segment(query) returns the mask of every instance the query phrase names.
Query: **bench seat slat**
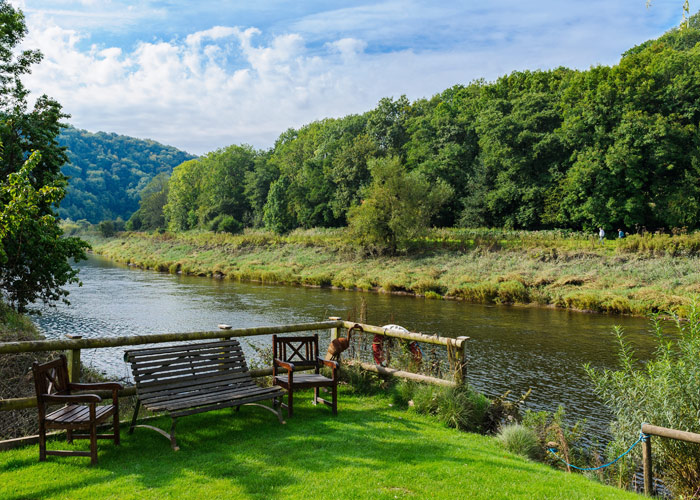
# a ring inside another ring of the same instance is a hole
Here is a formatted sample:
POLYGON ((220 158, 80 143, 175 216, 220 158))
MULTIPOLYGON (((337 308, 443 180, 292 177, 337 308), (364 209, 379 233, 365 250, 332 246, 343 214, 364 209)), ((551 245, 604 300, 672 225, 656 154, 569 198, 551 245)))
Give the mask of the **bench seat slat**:
POLYGON ((154 391, 169 389, 185 389, 190 386, 195 385, 213 383, 225 384, 229 382, 240 382, 250 380, 252 383, 249 373, 243 372, 215 372, 207 374, 203 374, 199 376, 182 377, 160 380, 155 380, 144 383, 139 387, 137 381, 137 390, 144 395, 154 391))
POLYGON ((155 411, 169 410, 169 411, 196 406, 206 403, 234 400, 250 396, 266 394, 282 393, 281 389, 277 390, 267 390, 271 388, 262 388, 256 387, 243 389, 237 388, 222 389, 214 392, 202 392, 189 394, 179 398, 174 398, 170 400, 165 400, 154 402, 149 402, 146 407, 155 411))
POLYGON ((189 385, 185 388, 164 388, 161 390, 151 392, 140 397, 144 403, 149 402, 155 402, 171 398, 178 398, 186 395, 204 391, 214 391, 220 388, 225 389, 237 388, 243 390, 248 387, 254 388, 258 387, 254 382, 244 380, 240 382, 222 383, 218 382, 214 383, 198 384, 189 385))

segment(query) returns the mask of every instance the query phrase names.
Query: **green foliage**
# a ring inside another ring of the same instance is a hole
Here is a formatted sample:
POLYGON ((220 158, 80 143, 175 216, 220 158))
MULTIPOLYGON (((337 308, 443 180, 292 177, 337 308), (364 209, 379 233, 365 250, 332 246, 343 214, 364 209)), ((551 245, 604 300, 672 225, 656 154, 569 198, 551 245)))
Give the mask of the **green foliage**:
MULTIPOLYGON (((59 210, 60 217, 76 220, 86 219, 93 223, 120 217, 127 219, 135 212, 144 198, 142 192, 155 177, 159 175, 167 177, 175 166, 194 156, 170 146, 166 146, 151 140, 144 140, 116 134, 100 132, 93 133, 67 126, 61 133, 58 139, 59 144, 66 148, 67 161, 62 167, 62 171, 69 179, 66 197, 59 210)), ((149 220, 148 227, 153 227, 149 220)))
POLYGON ((531 410, 526 411, 522 421, 522 425, 533 430, 538 439, 539 447, 538 457, 557 467, 566 468, 564 464, 546 451, 550 448, 550 443, 554 443, 558 455, 569 463, 582 467, 586 467, 591 464, 591 458, 589 454, 589 449, 583 439, 586 425, 585 421, 578 421, 569 426, 565 421, 565 409, 560 405, 555 413, 545 411, 535 412, 531 410))
MULTIPOLYGON (((586 370, 593 383, 596 392, 611 409, 616 417, 612 430, 618 448, 638 437, 641 423, 646 422, 659 426, 700 433, 700 310, 697 297, 689 307, 686 322, 675 316, 676 335, 665 334, 660 317, 652 317, 652 332, 657 340, 657 348, 652 359, 643 364, 636 358, 633 348, 625 339, 622 330, 617 327, 614 332, 619 346, 619 368, 615 370, 596 370, 586 365, 586 370)), ((681 495, 693 495, 700 489, 700 450, 697 445, 669 439, 654 439, 654 466, 675 493, 681 495)), ((634 457, 639 458, 639 453, 636 449, 634 457)))
POLYGON ((26 32, 23 14, 4 1, 0 5, 0 62, 3 74, 0 80, 0 143, 3 151, 0 160, 0 294, 19 312, 25 311, 28 305, 39 299, 48 304, 57 300, 64 300, 68 293, 62 287, 67 283, 77 282, 76 271, 69 266, 69 259, 84 259, 86 243, 73 237, 63 238, 53 207, 59 204, 65 193, 65 179, 59 169, 66 158, 63 150, 55 141, 61 127, 60 120, 65 117, 58 102, 44 96, 37 99, 31 112, 27 111, 27 91, 20 80, 21 76, 30 72, 30 66, 41 59, 40 52, 28 50, 20 52, 16 50, 26 32))
POLYGON ((533 429, 519 424, 509 424, 502 427, 498 432, 497 439, 505 449, 513 453, 524 456, 530 459, 535 460, 541 456, 541 450, 538 436, 533 429))
POLYGON ((368 252, 375 254, 388 253, 392 254, 407 249, 413 240, 425 234, 432 216, 444 202, 451 197, 453 190, 441 180, 432 185, 419 173, 407 173, 396 156, 377 160, 370 163, 372 182, 364 192, 365 198, 360 205, 351 208, 348 216, 351 238, 368 252))
POLYGON ((483 432, 485 419, 491 402, 482 394, 467 386, 444 387, 425 384, 419 384, 414 387, 413 397, 414 409, 420 413, 434 415, 441 422, 447 426, 470 432, 483 432))
POLYGON ((263 214, 263 221, 266 228, 278 234, 282 234, 291 230, 294 226, 294 222, 289 210, 288 192, 290 183, 287 177, 279 177, 271 186, 268 195, 263 214))

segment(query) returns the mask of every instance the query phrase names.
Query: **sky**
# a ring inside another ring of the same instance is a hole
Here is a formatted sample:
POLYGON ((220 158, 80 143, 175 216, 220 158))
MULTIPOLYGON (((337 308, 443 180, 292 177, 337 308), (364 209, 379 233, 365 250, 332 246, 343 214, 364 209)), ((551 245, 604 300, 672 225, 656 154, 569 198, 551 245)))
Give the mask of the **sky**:
MULTIPOLYGON (((46 94, 58 100, 71 116, 67 121, 78 128, 152 139, 199 155, 233 144, 249 144, 258 148, 270 148, 281 133, 319 119, 369 111, 384 97, 428 98, 456 84, 467 84, 478 78, 490 81, 516 70, 545 70, 563 66, 578 69, 618 63, 621 53, 680 24, 683 0, 653 0, 648 8, 644 0, 616 0, 372 1, 176 0, 130 1, 112 0, 9 0, 25 13, 28 31, 22 47, 42 50, 44 59, 24 81, 34 96, 46 94)), ((690 1, 691 13, 697 10, 696 1, 690 1)))

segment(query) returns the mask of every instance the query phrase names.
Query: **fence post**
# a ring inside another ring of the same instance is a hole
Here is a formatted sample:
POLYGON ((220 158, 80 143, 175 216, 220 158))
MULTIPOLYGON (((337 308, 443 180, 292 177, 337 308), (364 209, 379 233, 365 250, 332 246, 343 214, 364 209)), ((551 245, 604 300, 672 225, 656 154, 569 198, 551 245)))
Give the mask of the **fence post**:
POLYGON ((470 338, 466 336, 460 336, 456 339, 458 343, 457 356, 457 365, 455 375, 455 381, 458 384, 462 384, 466 383, 467 373, 466 367, 467 361, 467 340, 470 338))
MULTIPOLYGON (((339 327, 335 327, 330 329, 330 340, 331 342, 339 337, 340 329, 339 327)), ((342 318, 336 316, 332 316, 328 318, 331 321, 338 321, 342 318)))
POLYGON ((649 496, 653 495, 654 489, 654 485, 652 467, 651 437, 652 436, 647 435, 643 438, 642 445, 642 450, 644 481, 644 489, 645 495, 649 496))
MULTIPOLYGON (((80 383, 81 359, 81 349, 71 349, 66 352, 69 380, 73 383, 80 383)), ((82 339, 82 335, 65 334, 68 339, 74 340, 82 339)))

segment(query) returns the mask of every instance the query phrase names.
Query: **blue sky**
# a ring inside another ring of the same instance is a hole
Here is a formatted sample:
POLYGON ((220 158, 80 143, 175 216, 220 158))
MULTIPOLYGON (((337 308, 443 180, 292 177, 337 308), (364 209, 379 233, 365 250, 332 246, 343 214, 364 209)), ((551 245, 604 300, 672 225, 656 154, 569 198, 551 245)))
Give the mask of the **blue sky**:
MULTIPOLYGON (((263 148, 271 147, 281 131, 320 119, 367 111, 382 97, 406 95, 411 99, 429 97, 453 85, 481 78, 491 80, 515 70, 551 69, 560 66, 582 69, 599 64, 615 64, 623 51, 679 24, 683 0, 654 0, 648 9, 644 0, 478 1, 350 1, 318 2, 173 0, 130 2, 115 0, 13 0, 25 13, 29 30, 24 46, 41 49, 46 58, 25 81, 36 96, 44 92, 60 101, 76 127, 149 138, 199 154, 232 144, 246 143, 263 148)), ((691 13, 698 7, 691 1, 691 13)))

